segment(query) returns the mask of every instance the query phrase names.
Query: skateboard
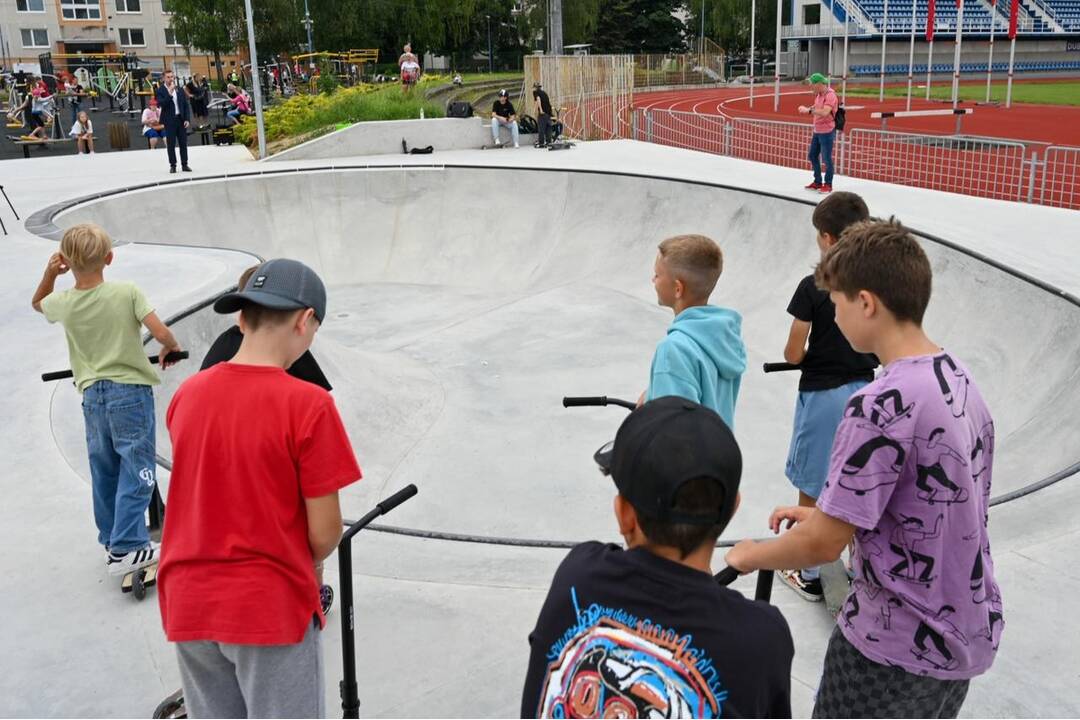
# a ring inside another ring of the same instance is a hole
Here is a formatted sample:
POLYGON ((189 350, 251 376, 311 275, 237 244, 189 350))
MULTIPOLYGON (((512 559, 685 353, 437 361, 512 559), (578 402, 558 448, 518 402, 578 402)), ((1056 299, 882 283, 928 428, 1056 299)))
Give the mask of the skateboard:
POLYGON ((159 563, 155 562, 154 563, 124 575, 121 582, 121 591, 124 593, 132 593, 138 601, 145 599, 147 588, 156 584, 156 577, 159 563))
POLYGON ((506 143, 502 143, 497 145, 485 145, 481 146, 481 150, 498 149, 503 149, 508 147, 512 148, 514 145, 506 143))

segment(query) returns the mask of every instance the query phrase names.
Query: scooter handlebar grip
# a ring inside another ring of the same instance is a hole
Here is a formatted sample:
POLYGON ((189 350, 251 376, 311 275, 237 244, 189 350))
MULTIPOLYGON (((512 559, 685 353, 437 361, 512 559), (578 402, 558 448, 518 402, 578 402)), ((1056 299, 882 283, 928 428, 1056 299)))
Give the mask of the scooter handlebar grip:
POLYGON ((727 586, 734 582, 739 577, 739 573, 735 568, 728 566, 715 575, 714 578, 721 586, 727 586))
POLYGON ((763 363, 763 372, 768 373, 799 370, 800 366, 799 365, 785 362, 776 362, 772 363, 763 363))
POLYGON ((418 490, 415 484, 410 484, 389 497, 378 503, 377 506, 383 515, 395 509, 399 505, 417 495, 418 490))
POLYGON ((591 397, 563 397, 563 406, 567 408, 572 407, 599 406, 605 406, 609 403, 606 396, 593 396, 591 397))

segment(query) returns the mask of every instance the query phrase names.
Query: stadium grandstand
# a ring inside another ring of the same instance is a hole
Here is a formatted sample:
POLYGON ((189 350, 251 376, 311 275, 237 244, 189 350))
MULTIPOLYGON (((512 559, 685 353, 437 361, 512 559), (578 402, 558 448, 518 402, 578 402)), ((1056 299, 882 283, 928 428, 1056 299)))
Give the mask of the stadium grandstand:
MULTIPOLYGON (((883 33, 891 43, 886 50, 885 75, 907 75, 909 41, 913 27, 916 39, 914 74, 952 74, 952 44, 960 24, 962 43, 961 74, 985 74, 992 61, 992 71, 1006 73, 1008 66, 1004 52, 990 61, 989 42, 1005 40, 1010 32, 1011 0, 967 0, 961 9, 959 0, 810 0, 794 0, 782 33, 790 51, 805 53, 808 71, 842 75, 845 27, 848 35, 848 73, 851 78, 878 76, 882 68, 881 41, 883 33), (936 56, 931 58, 929 38, 937 39, 936 56)), ((1014 73, 1020 75, 1046 77, 1080 75, 1080 0, 1018 0, 1015 34, 1017 41, 1014 73)))

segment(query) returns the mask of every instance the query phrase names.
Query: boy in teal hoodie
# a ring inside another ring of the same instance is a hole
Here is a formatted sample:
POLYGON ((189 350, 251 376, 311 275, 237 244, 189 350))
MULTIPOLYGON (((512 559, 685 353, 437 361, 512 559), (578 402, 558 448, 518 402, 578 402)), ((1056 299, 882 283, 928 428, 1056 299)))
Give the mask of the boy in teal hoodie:
POLYGON ((674 310, 675 318, 665 337, 658 345, 653 359, 649 386, 642 398, 642 402, 666 396, 684 397, 716 411, 730 427, 734 429, 734 411, 742 375, 746 367, 746 349, 741 337, 741 316, 733 310, 709 305, 708 301, 722 271, 722 252, 714 241, 702 235, 682 235, 665 239, 659 246, 653 281, 659 304, 674 310))

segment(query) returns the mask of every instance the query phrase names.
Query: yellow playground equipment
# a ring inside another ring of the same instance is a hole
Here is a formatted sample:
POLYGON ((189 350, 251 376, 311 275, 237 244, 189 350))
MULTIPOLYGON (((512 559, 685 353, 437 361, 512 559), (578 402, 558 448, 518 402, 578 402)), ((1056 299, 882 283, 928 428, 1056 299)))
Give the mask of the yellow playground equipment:
POLYGON ((334 70, 334 74, 345 84, 353 84, 360 81, 365 74, 365 65, 377 63, 379 55, 378 49, 353 49, 343 52, 315 52, 296 55, 291 58, 302 68, 317 67, 328 61, 334 70))
POLYGON ((143 101, 154 91, 149 79, 149 70, 139 66, 145 63, 132 53, 59 53, 47 52, 39 55, 39 62, 43 75, 59 76, 62 72, 74 75, 88 90, 95 107, 99 97, 108 98, 110 111, 120 113, 134 113, 135 98, 139 97, 143 101))

